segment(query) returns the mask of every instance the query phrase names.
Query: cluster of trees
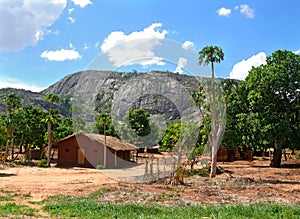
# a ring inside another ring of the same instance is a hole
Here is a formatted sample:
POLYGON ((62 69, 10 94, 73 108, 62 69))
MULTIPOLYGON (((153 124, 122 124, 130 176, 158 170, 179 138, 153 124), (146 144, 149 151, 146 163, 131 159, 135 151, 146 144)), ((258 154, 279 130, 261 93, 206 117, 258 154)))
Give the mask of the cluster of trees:
MULTIPOLYGON (((59 113, 57 109, 53 109, 53 103, 61 101, 57 94, 49 94, 45 97, 45 101, 49 103, 49 109, 47 113, 38 108, 30 105, 21 106, 21 99, 14 93, 8 92, 2 97, 2 101, 6 106, 6 114, 1 115, 0 120, 0 161, 4 162, 7 160, 15 160, 18 154, 25 152, 25 158, 28 158, 29 149, 40 149, 43 151, 48 141, 48 147, 52 147, 52 141, 55 141, 68 135, 73 133, 73 122, 71 118, 63 118, 59 113), (16 146, 18 146, 18 152, 16 155, 15 150, 16 146)), ((48 165, 50 165, 50 157, 48 154, 48 165)), ((52 150, 48 150, 50 154, 52 150)))
MULTIPOLYGON (((191 94, 191 100, 195 103, 202 115, 201 125, 197 130, 197 143, 191 148, 189 157, 191 161, 195 161, 197 156, 202 153, 207 146, 211 151, 212 165, 211 178, 216 174, 216 151, 220 145, 233 149, 238 146, 244 149, 251 149, 255 151, 263 151, 270 148, 274 148, 274 154, 271 166, 280 167, 283 148, 300 149, 300 56, 290 51, 279 50, 267 57, 266 64, 252 68, 244 81, 225 79, 218 82, 214 79, 214 63, 220 63, 225 57, 220 47, 208 46, 199 52, 199 64, 211 64, 212 72, 212 79, 200 84, 198 90, 191 94), (222 89, 222 95, 219 94, 222 89)), ((1 99, 6 105, 6 114, 0 116, 0 130, 1 162, 8 159, 9 149, 12 161, 15 157, 14 146, 19 145, 19 153, 24 150, 27 155, 30 148, 43 148, 46 144, 51 150, 52 142, 62 138, 74 132, 73 119, 69 117, 64 118, 59 114, 58 110, 53 108, 53 103, 61 101, 56 94, 48 94, 45 99, 49 104, 48 113, 29 105, 20 107, 21 100, 16 94, 8 92, 1 99)), ((187 126, 192 127, 192 124, 183 124, 179 121, 170 121, 162 137, 158 125, 151 123, 149 113, 140 109, 129 110, 124 119, 129 122, 116 127, 109 113, 105 112, 99 112, 93 128, 101 134, 115 136, 119 135, 123 139, 132 143, 149 138, 150 142, 160 142, 163 150, 171 151, 180 141, 188 141, 188 139, 180 139, 181 134, 187 126), (161 139, 154 140, 152 139, 161 135, 161 139)), ((79 124, 84 128, 84 121, 74 121, 79 124)))
POLYGON ((267 57, 265 64, 251 69, 245 80, 238 83, 231 81, 229 84, 231 89, 224 90, 227 101, 227 122, 223 144, 228 147, 239 146, 257 151, 263 151, 270 148, 274 148, 273 160, 271 162, 271 167, 280 167, 281 163, 282 151, 284 148, 295 149, 300 149, 300 56, 290 51, 282 50, 278 50, 267 57))
MULTIPOLYGON (((244 81, 240 81, 229 79, 224 79, 219 84, 214 79, 214 63, 218 63, 223 59, 224 55, 219 47, 212 46, 206 47, 199 53, 199 64, 206 64, 211 63, 212 69, 212 80, 205 83, 200 84, 198 91, 191 94, 192 99, 197 106, 202 115, 201 128, 200 126, 198 141, 191 155, 197 156, 203 152, 203 145, 207 146, 211 152, 211 157, 212 163, 210 176, 214 177, 216 173, 216 150, 221 145, 227 147, 232 153, 237 146, 243 150, 250 149, 256 152, 261 152, 271 148, 274 149, 273 157, 270 165, 273 167, 281 167, 281 162, 283 149, 300 149, 300 56, 290 51, 282 50, 276 51, 267 57, 266 64, 257 67, 253 67, 244 81), (223 109, 226 109, 226 119, 221 117, 223 109), (219 94, 219 88, 221 88, 223 95, 219 94), (218 99, 221 95, 223 99, 218 99), (226 120, 226 125, 222 122, 226 120), (220 107, 223 104, 225 108, 220 107)), ((168 150, 172 149, 178 140, 182 127, 181 122, 176 122, 168 125, 165 135, 161 142, 164 150, 168 150)))

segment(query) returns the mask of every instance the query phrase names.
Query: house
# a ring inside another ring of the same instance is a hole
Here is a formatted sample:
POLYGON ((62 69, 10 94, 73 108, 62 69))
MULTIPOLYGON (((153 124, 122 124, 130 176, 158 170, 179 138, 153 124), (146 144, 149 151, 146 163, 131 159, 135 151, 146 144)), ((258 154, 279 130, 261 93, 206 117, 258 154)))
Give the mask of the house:
POLYGON ((137 150, 138 148, 131 144, 125 142, 117 138, 110 136, 106 136, 106 151, 104 144, 105 139, 104 135, 83 132, 79 132, 68 136, 54 143, 53 148, 58 148, 58 154, 57 165, 63 167, 77 166, 86 167, 95 167, 99 166, 109 168, 121 167, 127 164, 131 161, 131 153, 137 150))

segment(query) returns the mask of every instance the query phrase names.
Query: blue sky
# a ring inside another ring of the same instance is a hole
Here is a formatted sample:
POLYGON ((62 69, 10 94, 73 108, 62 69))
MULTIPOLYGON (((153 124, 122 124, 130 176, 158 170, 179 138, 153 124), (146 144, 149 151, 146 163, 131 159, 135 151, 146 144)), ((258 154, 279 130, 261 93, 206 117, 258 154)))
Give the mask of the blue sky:
POLYGON ((122 65, 129 71, 135 69, 147 70, 160 69, 183 73, 187 65, 191 63, 191 59, 181 56, 175 59, 171 66, 166 62, 175 50, 171 48, 165 56, 155 50, 156 46, 169 41, 175 42, 184 49, 196 54, 206 45, 218 45, 224 50, 225 60, 216 66, 217 77, 244 79, 251 66, 256 66, 264 63, 266 56, 279 49, 286 49, 300 54, 300 0, 294 0, 247 0, 236 1, 225 0, 188 0, 184 1, 174 0, 63 0, 0 0, 0 88, 11 87, 21 88, 39 91, 49 86, 69 74, 84 70, 97 56, 105 55, 115 69, 122 65), (115 49, 122 44, 126 46, 115 49), (135 59, 139 61, 130 62, 135 59))

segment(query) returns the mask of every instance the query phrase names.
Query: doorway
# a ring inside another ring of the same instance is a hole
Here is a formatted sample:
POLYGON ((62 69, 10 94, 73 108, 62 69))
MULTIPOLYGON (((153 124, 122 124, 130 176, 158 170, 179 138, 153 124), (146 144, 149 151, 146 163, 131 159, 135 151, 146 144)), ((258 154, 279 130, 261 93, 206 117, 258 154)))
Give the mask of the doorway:
POLYGON ((85 148, 77 148, 77 164, 82 165, 86 164, 85 163, 85 148))

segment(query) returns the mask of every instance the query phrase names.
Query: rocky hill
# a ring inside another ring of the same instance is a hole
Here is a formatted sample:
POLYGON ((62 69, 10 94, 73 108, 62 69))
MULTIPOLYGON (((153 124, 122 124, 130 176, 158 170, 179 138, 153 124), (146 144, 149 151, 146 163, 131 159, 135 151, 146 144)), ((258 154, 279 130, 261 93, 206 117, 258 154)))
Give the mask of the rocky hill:
POLYGON ((31 104, 44 110, 45 110, 48 108, 48 104, 44 101, 45 96, 41 93, 32 92, 27 90, 10 88, 3 88, 5 89, 0 89, 0 114, 1 114, 5 113, 6 109, 6 108, 5 104, 1 101, 4 94, 8 92, 11 92, 17 94, 21 99, 22 100, 21 105, 26 105, 31 104))
MULTIPOLYGON (((112 112, 122 116, 131 108, 142 108, 148 111, 152 114, 162 114, 166 115, 170 118, 179 118, 181 113, 186 109, 190 107, 188 100, 189 93, 196 90, 199 82, 203 79, 194 77, 167 72, 163 72, 155 71, 147 73, 123 73, 100 71, 82 71, 67 76, 43 91, 39 93, 15 89, 0 89, 0 98, 5 93, 9 91, 16 93, 23 99, 22 104, 32 104, 46 110, 49 106, 44 102, 44 98, 47 93, 57 93, 62 99, 62 103, 59 104, 60 113, 65 116, 68 116, 68 111, 73 100, 81 101, 81 108, 87 106, 102 111, 112 110, 112 112)), ((5 106, 0 103, 0 113, 5 112, 5 106)))

